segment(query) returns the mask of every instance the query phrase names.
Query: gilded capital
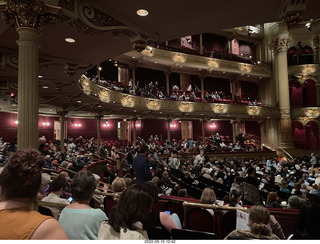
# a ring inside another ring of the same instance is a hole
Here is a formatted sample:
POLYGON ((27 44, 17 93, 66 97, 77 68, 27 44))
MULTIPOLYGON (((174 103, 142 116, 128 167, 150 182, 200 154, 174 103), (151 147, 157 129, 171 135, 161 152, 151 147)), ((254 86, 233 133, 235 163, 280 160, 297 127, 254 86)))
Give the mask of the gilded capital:
POLYGON ((315 37, 313 39, 313 44, 316 50, 318 50, 320 46, 320 34, 319 34, 315 35, 315 37))
POLYGON ((8 25, 14 21, 17 29, 20 28, 31 28, 40 31, 44 24, 48 24, 53 23, 59 18, 61 8, 54 6, 45 4, 42 0, 7 0, 6 2, 0 5, 0 10, 3 18, 8 25))
POLYGON ((274 51, 277 52, 285 52, 287 51, 289 42, 291 42, 292 38, 291 36, 286 36, 288 37, 283 37, 275 39, 272 46, 274 51))

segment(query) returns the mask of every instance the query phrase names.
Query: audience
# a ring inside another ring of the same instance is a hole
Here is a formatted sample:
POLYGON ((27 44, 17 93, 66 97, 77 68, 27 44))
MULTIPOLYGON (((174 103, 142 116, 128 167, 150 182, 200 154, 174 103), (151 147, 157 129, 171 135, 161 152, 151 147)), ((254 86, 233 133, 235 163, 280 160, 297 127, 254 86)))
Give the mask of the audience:
MULTIPOLYGON (((210 187, 206 187, 203 191, 200 199, 200 203, 205 204, 217 204, 217 201, 216 196, 214 190, 210 187)), ((207 210, 213 217, 214 213, 213 209, 207 209, 207 210)))
POLYGON ((249 210, 249 223, 250 231, 246 231, 239 229, 233 231, 224 239, 261 239, 274 240, 285 239, 282 229, 280 225, 276 220, 274 216, 270 215, 269 211, 263 206, 259 205, 253 205, 249 210), (268 226, 269 222, 271 227, 268 226))
POLYGON ((23 151, 18 151, 12 155, 0 175, 0 227, 0 239, 14 240, 25 239, 39 240, 52 239, 68 239, 64 231, 61 227, 58 221, 51 217, 42 215, 38 212, 31 209, 32 204, 38 193, 41 183, 41 174, 44 163, 44 158, 39 152, 33 149, 27 149, 23 151))
POLYGON ((103 222, 100 227, 98 235, 98 240, 147 240, 148 238, 147 232, 143 229, 142 222, 146 221, 148 218, 153 205, 153 199, 146 189, 141 183, 132 185, 122 193, 117 204, 112 208, 109 218, 109 220, 103 222))
POLYGON ((69 239, 76 240, 94 240, 98 238, 98 232, 100 225, 103 221, 108 219, 105 213, 100 209, 94 209, 89 205, 90 201, 93 197, 94 192, 96 188, 96 180, 93 175, 90 171, 78 171, 75 175, 71 184, 71 192, 73 200, 71 204, 62 210, 59 220, 62 227, 66 233, 69 239))

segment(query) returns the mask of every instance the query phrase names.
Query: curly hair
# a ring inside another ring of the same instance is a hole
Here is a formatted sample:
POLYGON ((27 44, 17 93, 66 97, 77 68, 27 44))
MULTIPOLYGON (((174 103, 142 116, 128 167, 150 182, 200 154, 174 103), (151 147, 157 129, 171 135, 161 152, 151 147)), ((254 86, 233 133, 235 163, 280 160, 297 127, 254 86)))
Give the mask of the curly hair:
POLYGON ((5 199, 22 198, 28 198, 32 199, 36 196, 41 184, 41 178, 42 168, 44 164, 44 158, 38 150, 32 149, 26 149, 21 151, 18 151, 11 156, 8 162, 2 172, 0 176, 0 184, 2 188, 2 195, 5 199))

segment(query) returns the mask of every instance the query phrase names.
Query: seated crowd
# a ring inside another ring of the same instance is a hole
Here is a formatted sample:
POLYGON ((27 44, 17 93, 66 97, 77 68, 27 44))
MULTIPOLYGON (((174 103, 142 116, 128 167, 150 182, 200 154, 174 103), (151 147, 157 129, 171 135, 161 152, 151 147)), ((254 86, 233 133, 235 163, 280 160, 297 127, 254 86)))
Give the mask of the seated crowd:
POLYGON ((250 98, 236 97, 232 100, 231 96, 222 91, 204 91, 204 96, 202 100, 201 96, 201 91, 196 84, 192 85, 190 84, 186 90, 180 89, 177 85, 173 85, 170 94, 166 94, 166 92, 159 85, 158 81, 146 83, 144 86, 140 87, 139 82, 140 81, 136 81, 135 88, 133 90, 132 80, 127 84, 109 80, 99 79, 96 77, 91 78, 87 77, 92 81, 102 86, 112 90, 133 95, 139 96, 150 97, 158 99, 175 100, 179 101, 202 102, 224 103, 241 104, 249 105, 254 106, 260 106, 261 104, 257 98, 250 98))
MULTIPOLYGON (((173 146, 165 158, 160 160, 160 151, 156 143, 160 139, 156 136, 147 140, 139 139, 136 147, 128 146, 121 150, 98 148, 81 137, 66 143, 66 153, 60 153, 58 142, 48 146, 42 136, 39 141, 39 151, 32 149, 7 153, 0 176, 0 224, 5 227, 0 232, 0 239, 148 239, 147 226, 158 226, 164 228, 169 240, 173 229, 182 229, 183 222, 176 213, 168 214, 157 209, 158 194, 187 199, 200 199, 200 203, 234 207, 253 206, 249 210, 249 231, 235 230, 227 235, 225 239, 285 239, 281 226, 266 208, 301 209, 297 231, 295 238, 319 239, 319 235, 315 228, 319 221, 316 217, 320 208, 320 179, 318 159, 313 153, 310 157, 294 158, 292 162, 261 158, 226 159, 209 158, 204 147, 196 142, 186 142, 194 147, 196 154, 192 158, 188 157, 173 146), (109 163, 103 163, 102 175, 96 175, 86 170, 94 161, 93 154, 101 155, 112 159, 121 158, 120 170, 109 163), (48 206, 52 213, 52 217, 44 216, 33 210, 37 204, 34 199, 44 203, 56 203, 58 206, 48 206), (116 194, 116 204, 109 213, 104 207, 104 196, 109 193, 116 194), (50 173, 43 173, 43 168, 50 173), (64 209, 60 212, 59 204, 64 209), (311 209, 315 215, 310 214, 311 209)), ((213 217, 215 211, 208 209, 213 217)))

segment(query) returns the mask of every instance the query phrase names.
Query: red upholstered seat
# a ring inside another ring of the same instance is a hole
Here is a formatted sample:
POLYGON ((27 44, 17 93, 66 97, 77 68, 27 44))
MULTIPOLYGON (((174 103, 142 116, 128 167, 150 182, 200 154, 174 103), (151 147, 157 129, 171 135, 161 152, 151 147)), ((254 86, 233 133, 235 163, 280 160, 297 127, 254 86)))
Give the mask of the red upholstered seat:
POLYGON ((190 208, 187 214, 187 219, 185 220, 186 224, 186 227, 189 229, 200 231, 208 232, 212 232, 213 230, 213 217, 207 210, 199 208, 192 208, 191 210, 190 208))

